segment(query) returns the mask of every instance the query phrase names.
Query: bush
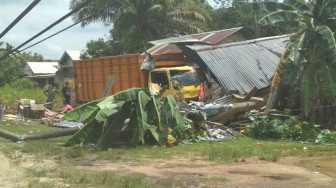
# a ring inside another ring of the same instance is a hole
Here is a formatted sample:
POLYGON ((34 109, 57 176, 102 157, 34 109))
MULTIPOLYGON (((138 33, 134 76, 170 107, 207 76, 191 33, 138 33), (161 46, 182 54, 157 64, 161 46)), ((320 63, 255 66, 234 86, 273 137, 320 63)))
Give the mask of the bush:
POLYGON ((253 123, 245 132, 248 136, 259 139, 286 139, 298 141, 315 141, 316 138, 320 131, 320 125, 310 124, 307 122, 300 122, 294 115, 287 120, 283 120, 279 118, 275 118, 270 116, 260 116, 256 117, 253 123))
MULTIPOLYGON (((29 79, 23 78, 24 79, 19 79, 15 81, 5 85, 4 87, 0 88, 2 95, 3 102, 6 106, 13 107, 14 107, 15 101, 18 99, 35 99, 37 104, 44 104, 46 101, 46 97, 43 92, 45 89, 37 87, 37 83, 35 82, 30 81, 29 79)), ((57 110, 61 110, 63 105, 63 99, 61 93, 56 96, 54 108, 57 110)))
POLYGON ((26 78, 21 78, 23 79, 19 79, 15 81, 5 85, 5 87, 8 87, 20 90, 25 89, 30 89, 37 88, 38 84, 37 83, 26 78))
POLYGON ((336 143, 336 132, 333 132, 329 130, 322 130, 318 136, 317 137, 315 142, 318 143, 336 143))

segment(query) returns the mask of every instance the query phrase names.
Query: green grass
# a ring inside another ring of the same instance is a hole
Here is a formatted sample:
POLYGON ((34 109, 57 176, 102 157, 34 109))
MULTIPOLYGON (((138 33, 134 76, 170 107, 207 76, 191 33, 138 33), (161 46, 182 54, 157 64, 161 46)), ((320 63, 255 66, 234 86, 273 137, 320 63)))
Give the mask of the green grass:
POLYGON ((40 169, 36 168, 26 168, 26 174, 33 177, 45 177, 49 175, 47 174, 51 174, 55 172, 56 172, 56 168, 38 168, 40 169))
POLYGON ((170 148, 154 147, 156 148, 151 147, 125 148, 120 148, 112 149, 112 152, 102 151, 97 153, 98 159, 102 159, 116 161, 126 161, 136 159, 143 157, 148 158, 171 159, 175 156, 181 156, 189 158, 201 157, 202 159, 219 162, 232 162, 237 160, 235 159, 242 159, 243 162, 245 158, 253 157, 257 157, 262 160, 273 161, 275 162, 284 157, 297 156, 303 157, 318 156, 336 156, 336 146, 311 145, 307 145, 299 143, 282 142, 260 141, 254 140, 252 139, 240 138, 238 139, 221 143, 215 142, 205 142, 188 145, 181 145, 177 147, 170 148), (258 142, 263 142, 263 147, 256 146, 258 142), (308 150, 303 150, 304 146, 308 147, 308 150))
POLYGON ((52 188, 59 187, 55 184, 57 183, 51 182, 40 182, 40 181, 36 179, 33 179, 29 180, 28 184, 28 188, 52 188))
MULTIPOLYGON (((57 169, 27 169, 26 174, 32 179, 29 179, 29 187, 54 187, 59 184, 52 179, 63 179, 63 183, 71 185, 73 187, 89 187, 94 185, 94 187, 151 187, 153 183, 147 183, 148 178, 143 174, 127 174, 119 172, 90 172, 77 169, 74 166, 86 164, 88 161, 97 160, 107 160, 113 162, 135 162, 138 164, 145 165, 155 159, 174 160, 174 157, 183 157, 191 161, 200 160, 210 161, 216 163, 245 162, 246 158, 257 157, 261 160, 276 162, 285 157, 295 156, 300 157, 331 157, 336 156, 336 146, 316 145, 310 145, 302 143, 263 141, 246 138, 240 138, 221 143, 217 142, 203 142, 167 148, 163 147, 143 146, 132 148, 112 148, 112 151, 99 151, 90 146, 62 147, 62 143, 66 142, 71 137, 63 137, 45 140, 14 143, 4 139, 0 139, 0 145, 2 153, 6 154, 15 164, 19 164, 27 156, 33 156, 34 160, 52 159, 59 163, 57 169), (35 179, 46 177, 51 179, 50 182, 42 182, 35 179), (307 150, 302 149, 307 146, 307 150), (261 142, 262 146, 257 145, 261 142)), ((0 128, 18 134, 26 134, 31 130, 43 132, 58 129, 41 125, 37 122, 31 122, 28 126, 24 126, 18 123, 13 126, 5 122, 0 128)), ((177 179, 163 180, 155 183, 160 185, 155 187, 175 187, 180 185, 189 180, 177 179)), ((211 177, 203 179, 203 178, 197 180, 198 182, 213 183, 226 182, 226 179, 221 177, 211 177)), ((184 167, 190 167, 187 163, 184 167)))
POLYGON ((9 120, 5 118, 4 119, 0 128, 2 130, 9 131, 9 132, 21 135, 24 134, 29 134, 30 131, 32 131, 35 133, 40 132, 44 132, 56 130, 59 130, 59 128, 53 127, 49 127, 45 125, 40 124, 39 120, 32 121, 14 120, 9 120))
POLYGON ((140 187, 150 187, 143 180, 147 177, 143 174, 128 174, 126 175, 122 173, 118 172, 105 171, 103 172, 93 172, 83 171, 75 169, 62 169, 61 171, 60 169, 58 176, 66 181, 65 182, 65 183, 75 185, 95 185, 95 187, 121 187, 119 188, 126 187, 140 187))
POLYGON ((222 177, 211 177, 207 178, 204 178, 199 181, 202 183, 210 184, 217 183, 225 183, 229 182, 229 179, 222 177))
POLYGON ((61 182, 56 182, 60 179, 64 179, 61 183, 64 185, 59 185, 59 187, 66 187, 67 184, 69 188, 70 187, 87 187, 106 188, 110 187, 121 188, 147 188, 151 187, 146 181, 146 175, 139 173, 127 174, 123 172, 112 171, 96 172, 84 171, 78 169, 61 167, 57 169, 54 168, 50 169, 44 169, 26 168, 27 176, 31 178, 29 182, 29 187, 54 187, 61 182), (40 178, 50 179, 48 182, 43 182, 39 181, 39 177, 40 178))
MULTIPOLYGON (((301 143, 266 141, 255 140, 246 138, 240 138, 222 143, 218 142, 203 142, 185 145, 181 145, 177 147, 167 148, 163 147, 141 146, 133 148, 112 148, 112 151, 97 151, 95 148, 87 146, 80 146, 65 148, 60 145, 65 142, 70 137, 63 137, 61 138, 56 138, 40 141, 33 141, 18 143, 13 143, 3 139, 0 140, 0 144, 7 147, 2 147, 4 152, 9 153, 16 153, 12 151, 19 151, 25 154, 30 154, 38 156, 42 158, 54 156, 57 159, 73 159, 78 158, 93 157, 99 160, 108 160, 113 162, 124 161, 141 161, 141 159, 171 159, 175 156, 185 157, 195 161, 195 158, 218 162, 231 162, 252 157, 257 157, 262 160, 273 161, 275 162, 284 157, 296 156, 303 157, 310 157, 317 156, 321 157, 330 156, 336 156, 336 146, 316 145, 309 145, 301 143), (261 141, 264 145, 261 147, 256 144, 261 141), (307 147, 307 150, 303 150, 303 147, 307 147)), ((43 132, 58 129, 49 127, 36 123, 32 123, 27 126, 18 125, 13 127, 5 124, 0 129, 6 130, 14 133, 27 134, 31 130, 43 132)))
MULTIPOLYGON (((19 99, 32 99, 36 100, 36 104, 42 104, 46 103, 46 101, 47 97, 42 92, 46 89, 41 88, 23 89, 19 89, 8 86, 7 86, 0 88, 0 90, 2 94, 2 98, 4 105, 9 106, 13 108, 16 100, 19 99)), ((62 109, 63 105, 63 98, 61 93, 60 93, 56 95, 55 101, 54 110, 60 111, 62 109)))

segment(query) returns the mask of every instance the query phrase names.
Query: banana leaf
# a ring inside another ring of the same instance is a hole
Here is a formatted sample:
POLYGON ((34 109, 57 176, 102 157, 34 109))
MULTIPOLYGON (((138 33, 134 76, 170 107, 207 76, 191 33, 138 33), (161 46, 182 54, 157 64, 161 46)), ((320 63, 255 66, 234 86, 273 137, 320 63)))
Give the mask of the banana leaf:
POLYGON ((104 105, 99 105, 101 106, 100 109, 101 109, 97 114, 95 118, 99 121, 106 121, 108 118, 109 117, 117 113, 121 108, 124 105, 125 101, 122 101, 114 102, 114 100, 109 104, 104 105))
MULTIPOLYGON (((274 25, 278 23, 278 22, 282 22, 293 21, 300 22, 301 15, 294 11, 289 11, 279 10, 279 11, 271 13, 265 16, 259 20, 259 24, 264 25, 262 26, 269 25, 274 25)), ((304 25, 303 21, 302 23, 299 23, 303 25, 304 25)))
POLYGON ((104 97, 103 99, 99 99, 85 104, 78 107, 72 111, 67 113, 68 114, 65 114, 63 118, 66 120, 71 121, 80 120, 81 117, 85 111, 86 107, 91 107, 95 106, 102 101, 106 99, 104 97))
POLYGON ((313 9, 311 5, 302 1, 303 0, 285 0, 284 3, 289 6, 292 7, 297 10, 305 12, 303 11, 306 11, 311 12, 313 9))
POLYGON ((94 118, 95 120, 95 117, 97 114, 99 110, 100 109, 96 106, 87 106, 84 111, 84 112, 80 117, 80 121, 81 121, 85 124, 90 123, 94 118))
POLYGON ((173 96, 167 96, 167 97, 163 99, 163 104, 161 112, 161 118, 162 122, 161 123, 167 127, 171 128, 173 131, 172 136, 173 136, 177 139, 186 139, 191 136, 193 136, 190 132, 186 132, 187 129, 191 129, 192 125, 185 117, 183 117, 175 100, 173 96))
POLYGON ((168 140, 174 141, 184 139, 191 139, 194 135, 192 122, 183 117, 175 100, 171 95, 163 99, 157 97, 149 90, 134 88, 116 94, 107 98, 84 105, 69 117, 73 119, 78 118, 85 122, 85 126, 66 143, 67 146, 84 143, 95 143, 99 149, 105 149, 117 143, 123 143, 131 145, 140 145, 153 143, 162 145, 168 140), (123 122, 130 117, 128 125, 123 122))
POLYGON ((78 144, 90 144, 88 143, 96 144, 96 143, 98 139, 101 135, 102 133, 103 127, 101 123, 95 120, 92 121, 84 126, 84 127, 68 140, 64 145, 65 147, 72 146, 78 144))
POLYGON ((125 121, 130 116, 129 111, 132 105, 132 102, 125 102, 123 106, 121 108, 113 118, 107 120, 104 130, 97 144, 98 148, 103 149, 105 149, 111 146, 118 138, 121 134, 122 129, 125 121))

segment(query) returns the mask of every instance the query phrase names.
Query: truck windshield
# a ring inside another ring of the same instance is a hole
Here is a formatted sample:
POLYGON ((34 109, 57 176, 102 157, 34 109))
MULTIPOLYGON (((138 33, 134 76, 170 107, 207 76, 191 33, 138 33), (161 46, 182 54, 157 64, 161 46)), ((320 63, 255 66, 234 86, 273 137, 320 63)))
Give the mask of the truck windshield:
POLYGON ((199 85, 202 83, 208 82, 207 81, 207 79, 205 75, 201 70, 197 69, 193 69, 191 70, 182 70, 184 71, 178 70, 171 70, 170 73, 172 82, 174 86, 188 86, 199 85))

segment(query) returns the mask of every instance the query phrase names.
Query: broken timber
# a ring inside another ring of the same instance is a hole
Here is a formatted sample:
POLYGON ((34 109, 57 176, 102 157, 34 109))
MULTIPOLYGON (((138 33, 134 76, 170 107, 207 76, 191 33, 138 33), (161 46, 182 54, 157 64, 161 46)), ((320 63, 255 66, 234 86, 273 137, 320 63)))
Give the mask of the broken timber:
POLYGON ((215 122, 219 122, 223 124, 227 122, 227 121, 231 119, 236 115, 249 111, 257 107, 260 103, 252 101, 248 101, 248 102, 237 103, 233 104, 233 109, 230 110, 226 112, 224 112, 215 116, 208 118, 209 121, 215 122))

